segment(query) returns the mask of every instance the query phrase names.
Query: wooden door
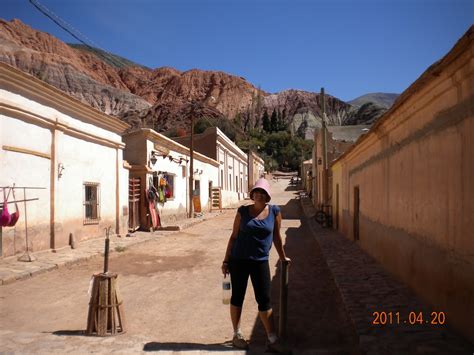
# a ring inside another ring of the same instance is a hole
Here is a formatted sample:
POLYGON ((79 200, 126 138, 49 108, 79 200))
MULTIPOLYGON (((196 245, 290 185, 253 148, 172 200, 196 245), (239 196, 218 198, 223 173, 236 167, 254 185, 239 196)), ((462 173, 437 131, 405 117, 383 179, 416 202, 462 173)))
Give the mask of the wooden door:
POLYGON ((359 186, 355 186, 354 189, 354 214, 353 219, 354 217, 353 224, 353 231, 354 239, 355 241, 359 240, 359 209, 360 205, 359 192, 359 186))
POLYGON ((336 198, 335 215, 335 229, 338 230, 339 226, 339 184, 336 184, 336 198))
POLYGON ((140 200, 141 178, 130 178, 129 181, 129 221, 128 225, 129 231, 135 231, 139 228, 140 224, 140 200))

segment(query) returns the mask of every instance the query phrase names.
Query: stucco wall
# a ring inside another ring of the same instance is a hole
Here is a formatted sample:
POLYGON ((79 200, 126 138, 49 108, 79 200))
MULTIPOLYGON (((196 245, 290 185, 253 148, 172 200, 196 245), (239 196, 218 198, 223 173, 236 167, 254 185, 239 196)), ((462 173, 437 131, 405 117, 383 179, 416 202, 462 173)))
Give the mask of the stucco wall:
MULTIPOLYGON (((2 149, 3 146, 21 147, 50 155, 51 144, 51 130, 18 120, 4 115, 0 115, 0 186, 11 186, 14 182, 17 186, 42 187, 46 190, 26 190, 26 199, 35 198, 40 200, 26 202, 27 207, 29 249, 33 250, 48 249, 50 244, 50 180, 51 162, 50 158, 43 157, 2 149)), ((25 251, 25 203, 19 203, 20 218, 15 227, 1 227, 2 239, 2 252, 0 256, 8 256, 25 251)), ((16 190, 16 200, 24 200, 23 190, 16 190)), ((7 205, 11 214, 15 209, 13 204, 7 205)), ((3 203, 3 194, 0 189, 0 195, 3 203)), ((12 193, 9 200, 13 200, 12 193)), ((4 95, 1 89, 0 95, 4 95)))
MULTIPOLYGON (((193 149, 198 152, 215 160, 217 159, 216 143, 217 139, 217 135, 215 131, 210 130, 200 134, 195 134, 193 140, 193 149)), ((173 140, 185 146, 190 147, 190 136, 186 136, 184 137, 174 137, 173 140)))
POLYGON ((150 157, 147 153, 148 148, 146 139, 144 139, 143 135, 136 134, 132 135, 126 135, 122 138, 126 145, 124 152, 124 158, 129 164, 134 165, 147 165, 150 157))
POLYGON ((471 324, 474 317, 474 242, 472 230, 474 214, 474 106, 473 46, 471 39, 461 47, 457 47, 436 67, 429 70, 403 94, 403 101, 390 111, 376 127, 348 153, 333 166, 333 189, 339 183, 341 214, 339 229, 349 238, 353 239, 354 186, 358 186, 360 191, 360 239, 358 243, 390 271, 412 287, 438 310, 446 312, 448 320, 470 338, 474 340, 474 329, 471 324))
POLYGON ((232 191, 225 190, 221 190, 222 206, 222 208, 231 208, 237 206, 239 199, 241 199, 242 195, 232 191))
MULTIPOLYGON (((161 223, 163 227, 173 225, 177 220, 187 218, 189 209, 189 173, 190 166, 189 149, 177 142, 169 139, 162 135, 150 129, 142 129, 127 133, 123 138, 126 144, 126 156, 132 163, 131 176, 142 178, 142 192, 140 210, 140 220, 141 228, 147 230, 149 226, 148 213, 148 203, 144 192, 149 186, 150 180, 155 173, 159 178, 165 173, 173 176, 173 197, 167 198, 166 202, 157 204, 161 223), (153 152, 157 152, 157 161, 153 164, 149 158, 153 152), (141 164, 133 165, 134 161, 141 164)), ((209 183, 212 182, 213 186, 217 186, 218 174, 217 162, 195 151, 193 157, 193 171, 194 187, 200 186, 200 200, 202 213, 208 211, 210 206, 209 197, 209 183)))
POLYGON ((104 236, 104 229, 109 226, 115 231, 116 207, 116 150, 111 147, 105 147, 63 134, 57 134, 56 143, 60 148, 57 153, 57 160, 64 165, 65 169, 61 178, 56 180, 55 221, 56 247, 66 246, 69 242, 69 234, 73 233, 77 241, 104 236), (84 182, 97 183, 99 187, 100 222, 84 226, 85 211, 84 204, 84 182))
MULTIPOLYGON (((122 144, 120 134, 129 126, 117 119, 97 111, 39 80, 5 64, 0 64, 0 165, 1 169, 0 186, 10 185, 46 188, 42 190, 27 190, 27 198, 39 198, 39 200, 27 202, 27 210, 29 249, 33 251, 51 248, 59 248, 69 244, 69 233, 73 234, 77 241, 104 235, 104 226, 112 226, 112 233, 119 232, 125 222, 120 209, 121 204, 126 206, 128 199, 128 185, 119 184, 121 174, 125 176, 128 174, 122 166, 122 144), (100 220, 95 225, 84 225, 84 181, 100 183, 100 220)), ((7 256, 22 252, 25 247, 25 210, 20 203, 20 218, 15 227, 2 228, 1 241, 2 249, 1 256, 7 256)), ((16 199, 23 199, 23 192, 17 192, 16 199)))
MULTIPOLYGON (((248 156, 242 151, 222 132, 216 127, 208 127, 205 132, 194 136, 194 149, 206 156, 216 160, 220 163, 218 185, 221 189, 229 192, 227 200, 231 203, 236 199, 242 198, 247 196, 248 188, 248 156)), ((190 137, 181 137, 179 138, 172 138, 177 142, 184 145, 189 146, 190 137)))
POLYGON ((248 187, 246 191, 247 192, 252 188, 255 183, 264 173, 264 162, 262 158, 261 158, 253 152, 250 152, 248 156, 249 162, 249 163, 248 170, 249 168, 248 177, 248 187))

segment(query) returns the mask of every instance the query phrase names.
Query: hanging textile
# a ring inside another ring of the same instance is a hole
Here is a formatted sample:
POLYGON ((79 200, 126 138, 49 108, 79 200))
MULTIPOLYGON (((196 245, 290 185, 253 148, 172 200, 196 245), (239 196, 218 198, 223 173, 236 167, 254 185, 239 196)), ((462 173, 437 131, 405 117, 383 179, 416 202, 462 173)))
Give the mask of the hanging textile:
POLYGON ((159 193, 156 189, 153 184, 153 179, 149 177, 149 188, 146 192, 146 194, 148 202, 148 207, 151 220, 151 227, 156 228, 162 225, 161 224, 159 213, 157 207, 157 202, 159 198, 159 193))
POLYGON ((0 223, 2 227, 4 227, 8 226, 11 221, 11 216, 8 210, 8 197, 10 193, 11 189, 10 187, 9 190, 8 195, 5 194, 5 189, 3 189, 3 194, 4 199, 3 206, 0 218, 0 223))
POLYGON ((20 214, 18 206, 16 200, 14 185, 13 184, 12 192, 13 198, 15 205, 15 209, 16 211, 9 216, 11 217, 10 221, 8 225, 8 227, 14 227, 17 222, 20 216, 20 214))

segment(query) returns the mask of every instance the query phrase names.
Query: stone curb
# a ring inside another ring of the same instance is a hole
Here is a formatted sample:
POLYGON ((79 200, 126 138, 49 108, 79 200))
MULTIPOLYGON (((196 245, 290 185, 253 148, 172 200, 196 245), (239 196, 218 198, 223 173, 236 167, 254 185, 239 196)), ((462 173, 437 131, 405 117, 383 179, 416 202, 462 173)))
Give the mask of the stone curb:
MULTIPOLYGON (((20 280, 24 280, 50 271, 74 265, 91 259, 95 257, 103 255, 103 238, 95 238, 83 242, 74 250, 68 246, 54 251, 48 250, 30 254, 37 256, 38 263, 21 262, 16 260, 18 255, 0 261, 0 286, 4 285, 8 285, 20 280)), ((202 222, 216 217, 224 213, 224 210, 217 212, 213 212, 202 217, 198 217, 191 220, 186 219, 180 222, 175 230, 159 230, 152 232, 139 232, 140 234, 129 237, 120 237, 112 236, 110 239, 110 254, 117 253, 116 247, 121 247, 126 248, 155 240, 159 236, 164 236, 182 231, 202 222)))
POLYGON ((320 247, 326 263, 329 268, 341 297, 345 308, 358 338, 361 351, 368 354, 389 353, 436 353, 463 354, 472 353, 472 347, 467 340, 452 330, 449 326, 435 327, 425 324, 410 325, 404 322, 389 324, 382 326, 373 324, 373 311, 381 311, 403 314, 412 311, 421 312, 426 315, 430 315, 431 307, 420 300, 408 286, 399 282, 392 276, 373 258, 357 245, 353 243, 336 231, 320 227, 314 218, 309 218, 315 209, 308 197, 303 199, 301 205, 307 221, 320 247))

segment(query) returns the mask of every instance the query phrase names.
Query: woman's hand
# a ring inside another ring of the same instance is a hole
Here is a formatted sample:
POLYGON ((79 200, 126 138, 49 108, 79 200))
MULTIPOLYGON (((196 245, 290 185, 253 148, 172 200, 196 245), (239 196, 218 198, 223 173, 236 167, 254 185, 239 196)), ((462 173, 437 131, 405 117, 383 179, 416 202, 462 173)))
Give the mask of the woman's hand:
POLYGON ((225 277, 228 273, 229 275, 229 269, 228 262, 224 261, 222 264, 221 268, 222 272, 224 275, 225 277))
POLYGON ((289 265, 291 263, 291 259, 290 258, 285 256, 282 260, 280 257, 280 261, 283 263, 285 263, 289 265))

